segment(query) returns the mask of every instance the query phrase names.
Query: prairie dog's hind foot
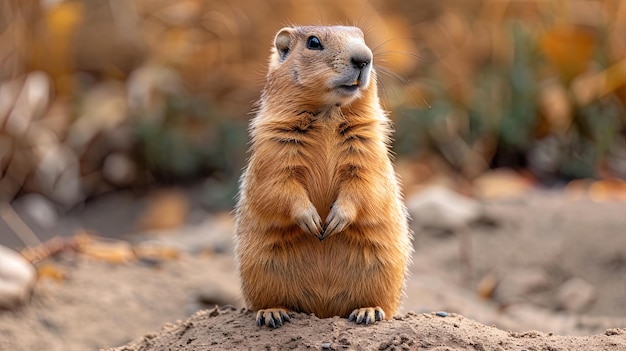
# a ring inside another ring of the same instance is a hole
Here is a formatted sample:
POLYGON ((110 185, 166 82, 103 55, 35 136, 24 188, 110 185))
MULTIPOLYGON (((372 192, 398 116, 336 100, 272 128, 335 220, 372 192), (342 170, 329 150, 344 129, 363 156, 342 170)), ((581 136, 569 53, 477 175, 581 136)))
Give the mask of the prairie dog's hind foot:
POLYGON ((261 309, 257 311, 256 318, 256 322, 258 326, 262 326, 264 324, 269 327, 276 328, 282 326, 286 322, 290 322, 290 318, 288 314, 286 309, 280 308, 271 308, 269 309, 261 309))
POLYGON ((364 323, 366 326, 373 322, 380 321, 385 319, 385 314, 381 307, 367 307, 365 308, 354 309, 348 318, 350 321, 354 321, 358 324, 364 323))

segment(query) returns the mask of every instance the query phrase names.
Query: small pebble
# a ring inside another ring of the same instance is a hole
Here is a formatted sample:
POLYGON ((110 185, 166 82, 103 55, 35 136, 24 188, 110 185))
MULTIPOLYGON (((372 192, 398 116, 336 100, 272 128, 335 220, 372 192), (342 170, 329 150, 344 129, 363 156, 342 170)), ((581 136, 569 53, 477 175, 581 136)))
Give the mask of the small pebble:
POLYGON ((331 343, 329 342, 323 342, 321 345, 322 349, 329 350, 327 349, 331 349, 331 343))
POLYGON ((436 314, 437 316, 442 317, 447 317, 448 315, 448 313, 444 311, 437 311, 436 314))
POLYGON ((224 305, 220 307, 219 306, 220 311, 237 311, 237 308, 235 306, 228 304, 229 305, 224 305))
POLYGON ((37 274, 34 266, 21 255, 15 251, 6 247, 0 245, 0 310, 5 309, 10 310, 16 308, 30 299, 37 278, 37 274))

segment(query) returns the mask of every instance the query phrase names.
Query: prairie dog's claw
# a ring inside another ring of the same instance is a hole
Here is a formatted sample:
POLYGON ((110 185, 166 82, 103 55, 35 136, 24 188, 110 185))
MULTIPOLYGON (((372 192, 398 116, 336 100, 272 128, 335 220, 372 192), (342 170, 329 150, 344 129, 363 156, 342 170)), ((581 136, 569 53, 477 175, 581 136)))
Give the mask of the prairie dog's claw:
POLYGON ((323 227, 321 218, 318 213, 314 206, 311 203, 308 208, 296 215, 295 220, 296 224, 305 232, 319 238, 323 235, 323 227))
POLYGON ((323 233, 319 239, 323 240, 333 235, 341 232, 347 228, 353 221, 352 216, 349 215, 350 212, 345 210, 342 206, 339 206, 336 202, 331 206, 331 210, 329 213, 325 223, 323 233))
POLYGON ((290 322, 290 318, 286 310, 281 308, 271 308, 269 309, 262 309, 257 312, 256 319, 256 324, 259 326, 265 325, 272 328, 276 328, 282 326, 286 322, 290 322))
POLYGON ((354 321, 358 324, 364 323, 366 326, 373 322, 380 321, 385 319, 385 314, 381 307, 367 307, 365 308, 354 309, 348 318, 350 321, 354 321))

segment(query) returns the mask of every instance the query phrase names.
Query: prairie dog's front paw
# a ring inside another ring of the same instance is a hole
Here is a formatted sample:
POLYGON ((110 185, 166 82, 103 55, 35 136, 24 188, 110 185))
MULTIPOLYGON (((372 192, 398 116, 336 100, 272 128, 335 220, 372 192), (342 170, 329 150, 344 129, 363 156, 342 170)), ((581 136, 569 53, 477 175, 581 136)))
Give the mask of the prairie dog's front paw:
POLYGON ((354 220, 355 212, 352 206, 341 205, 337 200, 333 205, 329 214, 326 220, 322 236, 319 240, 323 240, 333 235, 341 232, 347 228, 354 220))
POLYGON ((313 204, 309 202, 308 206, 304 208, 300 209, 295 213, 294 218, 297 225, 306 233, 313 235, 319 239, 322 234, 323 229, 322 224, 322 220, 313 204))

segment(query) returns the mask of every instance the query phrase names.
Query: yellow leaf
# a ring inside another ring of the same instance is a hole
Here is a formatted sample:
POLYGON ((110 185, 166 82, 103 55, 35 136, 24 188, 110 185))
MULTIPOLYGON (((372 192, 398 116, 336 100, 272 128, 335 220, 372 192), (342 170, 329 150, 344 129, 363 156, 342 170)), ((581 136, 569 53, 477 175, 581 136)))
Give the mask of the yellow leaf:
POLYGON ((616 179, 605 179, 593 182, 590 186, 588 190, 589 196, 593 201, 600 202, 604 202, 612 200, 622 201, 626 201, 626 182, 622 180, 616 179))
POLYGON ((125 263, 134 260, 135 256, 131 246, 128 242, 119 240, 98 238, 90 241, 87 241, 79 245, 79 251, 89 257, 98 260, 114 263, 125 263))
POLYGON ((546 57, 559 73, 563 79, 567 82, 586 70, 595 46, 595 40, 592 35, 580 27, 570 25, 549 29, 543 36, 540 41, 541 48, 546 57))
POLYGON ((73 60, 71 56, 72 52, 71 48, 75 32, 82 19, 83 13, 83 6, 81 2, 62 2, 53 7, 45 14, 44 21, 44 30, 38 35, 33 43, 35 48, 32 59, 35 67, 43 70, 50 74, 57 84, 56 88, 61 93, 65 93, 71 90, 71 79, 57 79, 71 74, 73 60))
POLYGON ((528 192, 532 187, 532 182, 525 178, 521 175, 511 170, 503 169, 498 169, 486 173, 475 179, 474 184, 478 196, 482 198, 491 199, 499 199, 520 197, 528 193, 528 192))
POLYGON ((58 36, 66 36, 73 32, 76 27, 80 22, 82 18, 83 7, 81 2, 61 2, 46 14, 47 26, 51 32, 58 36))
POLYGON ((37 270, 39 278, 48 278, 57 281, 61 281, 65 280, 66 276, 64 271, 57 267, 51 264, 47 263, 38 267, 37 270))
POLYGON ((146 243, 138 245, 134 248, 134 252, 138 259, 142 259, 165 260, 173 260, 179 258, 180 252, 177 248, 162 246, 146 243))

